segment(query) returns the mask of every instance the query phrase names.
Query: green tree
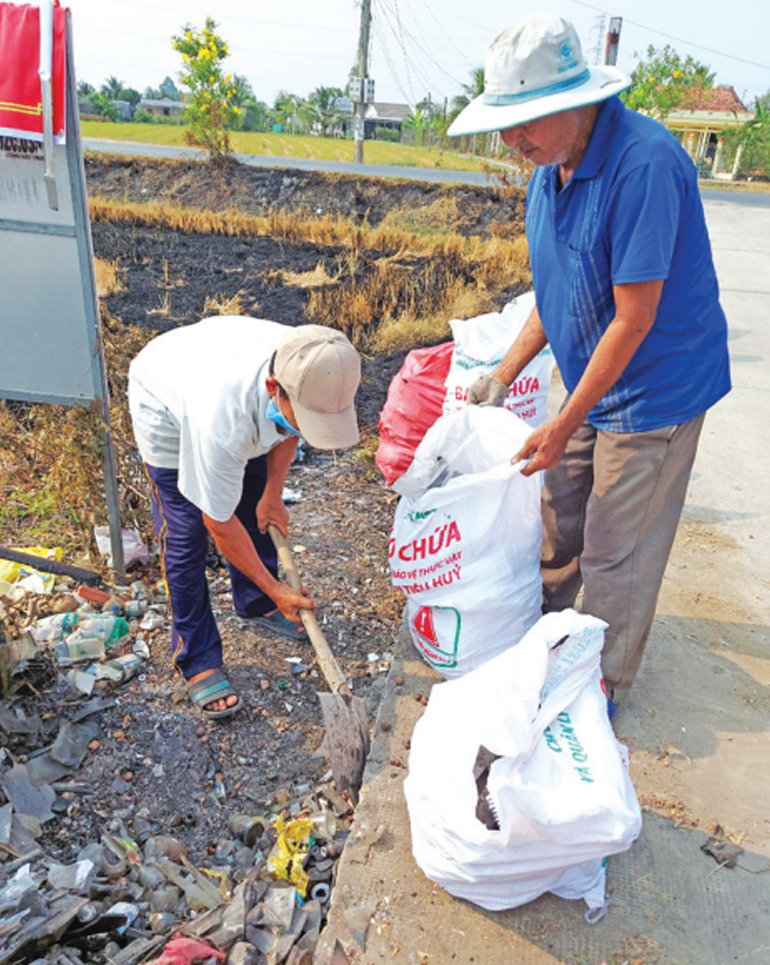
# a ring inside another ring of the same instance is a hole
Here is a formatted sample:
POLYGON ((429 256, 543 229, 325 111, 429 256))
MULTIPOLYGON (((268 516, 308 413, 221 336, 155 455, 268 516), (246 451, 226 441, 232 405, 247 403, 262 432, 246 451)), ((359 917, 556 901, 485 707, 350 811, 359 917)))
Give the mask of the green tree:
POLYGON ((120 92, 124 87, 123 82, 113 75, 107 78, 100 89, 101 94, 113 101, 118 99, 120 92))
POLYGON ((462 93, 454 97, 450 105, 449 120, 454 120, 469 104, 474 99, 482 94, 484 90, 484 67, 476 67, 471 72, 471 82, 462 86, 462 93))
POLYGON ((152 100, 156 100, 161 99, 162 95, 159 89, 150 87, 149 86, 144 89, 143 99, 152 100))
POLYGON ((414 132, 414 139, 415 145, 419 146, 423 145, 426 132, 430 124, 430 117, 418 106, 403 120, 402 127, 407 130, 414 132))
POLYGON ((309 96, 302 107, 302 113, 311 130, 316 128, 322 136, 327 136, 341 120, 341 114, 338 104, 339 98, 343 97, 343 91, 337 87, 318 86, 309 96))
POLYGON ((754 117, 739 128, 728 131, 725 135, 728 151, 733 154, 740 146, 739 175, 751 178, 759 176, 765 177, 770 176, 770 91, 754 101, 754 117))
POLYGON ((126 101, 134 108, 137 106, 142 98, 141 94, 136 90, 129 87, 122 87, 116 99, 126 101))
POLYGON ((95 91, 88 96, 94 108, 94 113, 100 116, 106 117, 112 121, 116 121, 119 115, 119 111, 113 100, 103 93, 95 91))
POLYGON ((186 114, 187 124, 185 135, 188 143, 205 148, 212 163, 226 160, 231 152, 228 128, 236 127, 241 115, 241 110, 234 101, 235 91, 232 75, 224 73, 221 64, 229 55, 227 43, 216 33, 217 23, 211 18, 207 18, 203 30, 199 31, 189 24, 185 25, 182 34, 172 37, 173 48, 182 56, 183 66, 179 76, 182 84, 189 89, 190 95, 186 114))
POLYGON ((86 97, 95 91, 95 87, 89 83, 84 81, 82 81, 77 84, 77 94, 79 98, 86 97))
POLYGON ((238 129, 248 131, 266 130, 268 122, 268 109, 266 104, 258 100, 255 95, 250 83, 246 77, 242 75, 234 74, 233 79, 233 87, 235 91, 232 101, 242 112, 239 119, 238 129))
POLYGON ((621 98, 628 107, 663 121, 673 111, 695 93, 713 87, 714 76, 709 67, 697 61, 689 55, 683 59, 670 45, 658 50, 651 44, 647 49, 645 58, 635 52, 637 63, 631 77, 631 86, 621 94, 621 98))
POLYGON ((269 113, 271 123, 289 127, 292 133, 296 133, 297 123, 301 118, 303 112, 304 100, 297 95, 281 90, 276 96, 273 106, 269 113))
MULTIPOLYGON (((450 123, 477 97, 484 93, 484 67, 476 67, 470 73, 471 78, 470 83, 462 85, 462 93, 454 97, 451 103, 448 119, 450 123)), ((492 141, 492 135, 474 135, 470 137, 471 153, 485 155, 489 153, 492 141)))
POLYGON ((161 97, 167 97, 178 102, 182 100, 182 93, 171 78, 172 77, 166 76, 159 86, 158 90, 161 97))

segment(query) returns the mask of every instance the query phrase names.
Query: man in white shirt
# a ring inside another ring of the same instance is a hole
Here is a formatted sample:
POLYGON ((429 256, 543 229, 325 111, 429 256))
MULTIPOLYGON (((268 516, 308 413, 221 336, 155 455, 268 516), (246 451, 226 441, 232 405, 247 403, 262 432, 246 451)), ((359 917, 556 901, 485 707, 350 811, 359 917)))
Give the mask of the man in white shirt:
POLYGON ((205 573, 208 536, 212 536, 230 568, 235 612, 276 634, 300 636, 299 609, 315 607, 314 601, 277 580, 277 559, 267 528, 272 522, 286 537, 289 517, 281 495, 300 435, 314 448, 325 449, 347 448, 359 441, 354 399, 360 380, 360 356, 340 331, 316 325, 286 326, 266 320, 223 315, 166 332, 147 344, 129 368, 129 403, 135 437, 150 480, 156 536, 172 614, 172 660, 189 684, 191 698, 208 718, 226 717, 240 709, 241 702, 222 671, 222 645, 210 606, 205 573))

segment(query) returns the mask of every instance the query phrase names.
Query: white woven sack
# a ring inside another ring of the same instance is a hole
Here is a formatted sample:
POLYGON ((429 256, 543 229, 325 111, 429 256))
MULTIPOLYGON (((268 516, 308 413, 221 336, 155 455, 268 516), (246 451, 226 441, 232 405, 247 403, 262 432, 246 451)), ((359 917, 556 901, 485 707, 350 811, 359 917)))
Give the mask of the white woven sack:
POLYGON ((584 897, 591 907, 600 906, 603 889, 602 859, 628 848, 640 833, 641 815, 632 783, 608 719, 599 666, 605 623, 570 610, 544 616, 518 644, 461 678, 434 687, 427 710, 413 732, 405 792, 409 809, 414 855, 424 873, 451 893, 492 910, 516 907, 549 890, 570 898, 584 897), (488 768, 487 799, 500 828, 491 831, 475 816, 479 795, 473 770, 481 746, 500 757, 488 768))
POLYGON ((542 590, 539 564, 542 535, 539 479, 521 476, 520 467, 509 462, 530 431, 506 409, 466 407, 462 410, 440 418, 425 436, 408 471, 392 486, 403 494, 396 510, 389 550, 392 581, 407 596, 407 612, 412 639, 421 655, 445 677, 463 674, 516 642, 540 617, 542 590))
MULTIPOLYGON (((527 292, 505 306, 501 312, 488 313, 468 319, 450 320, 454 343, 451 366, 446 381, 445 414, 466 406, 469 388, 480 374, 490 372, 497 366, 520 332, 535 303, 534 292, 527 292)), ((540 426, 547 419, 547 402, 554 362, 550 347, 546 346, 523 370, 510 388, 503 405, 526 422, 531 430, 540 426)))

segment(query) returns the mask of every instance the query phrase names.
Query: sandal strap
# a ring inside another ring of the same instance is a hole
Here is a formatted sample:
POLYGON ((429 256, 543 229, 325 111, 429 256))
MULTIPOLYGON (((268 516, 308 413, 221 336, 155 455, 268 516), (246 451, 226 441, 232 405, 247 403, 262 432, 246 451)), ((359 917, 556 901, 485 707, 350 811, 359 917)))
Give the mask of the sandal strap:
POLYGON ((196 704, 203 705, 210 703, 214 700, 224 698, 231 695, 237 695, 229 681, 222 671, 218 667, 214 672, 203 679, 189 686, 190 697, 196 704))

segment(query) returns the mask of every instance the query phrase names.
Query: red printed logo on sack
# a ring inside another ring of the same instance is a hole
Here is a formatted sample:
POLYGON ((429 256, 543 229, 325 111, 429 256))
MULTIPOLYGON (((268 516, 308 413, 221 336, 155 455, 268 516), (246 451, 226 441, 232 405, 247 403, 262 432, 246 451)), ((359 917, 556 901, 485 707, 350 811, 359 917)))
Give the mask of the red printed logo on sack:
POLYGON ((411 623, 411 632, 415 645, 429 663, 438 667, 455 667, 457 663, 457 655, 461 625, 460 611, 452 607, 433 607, 423 606, 418 609, 411 623))

